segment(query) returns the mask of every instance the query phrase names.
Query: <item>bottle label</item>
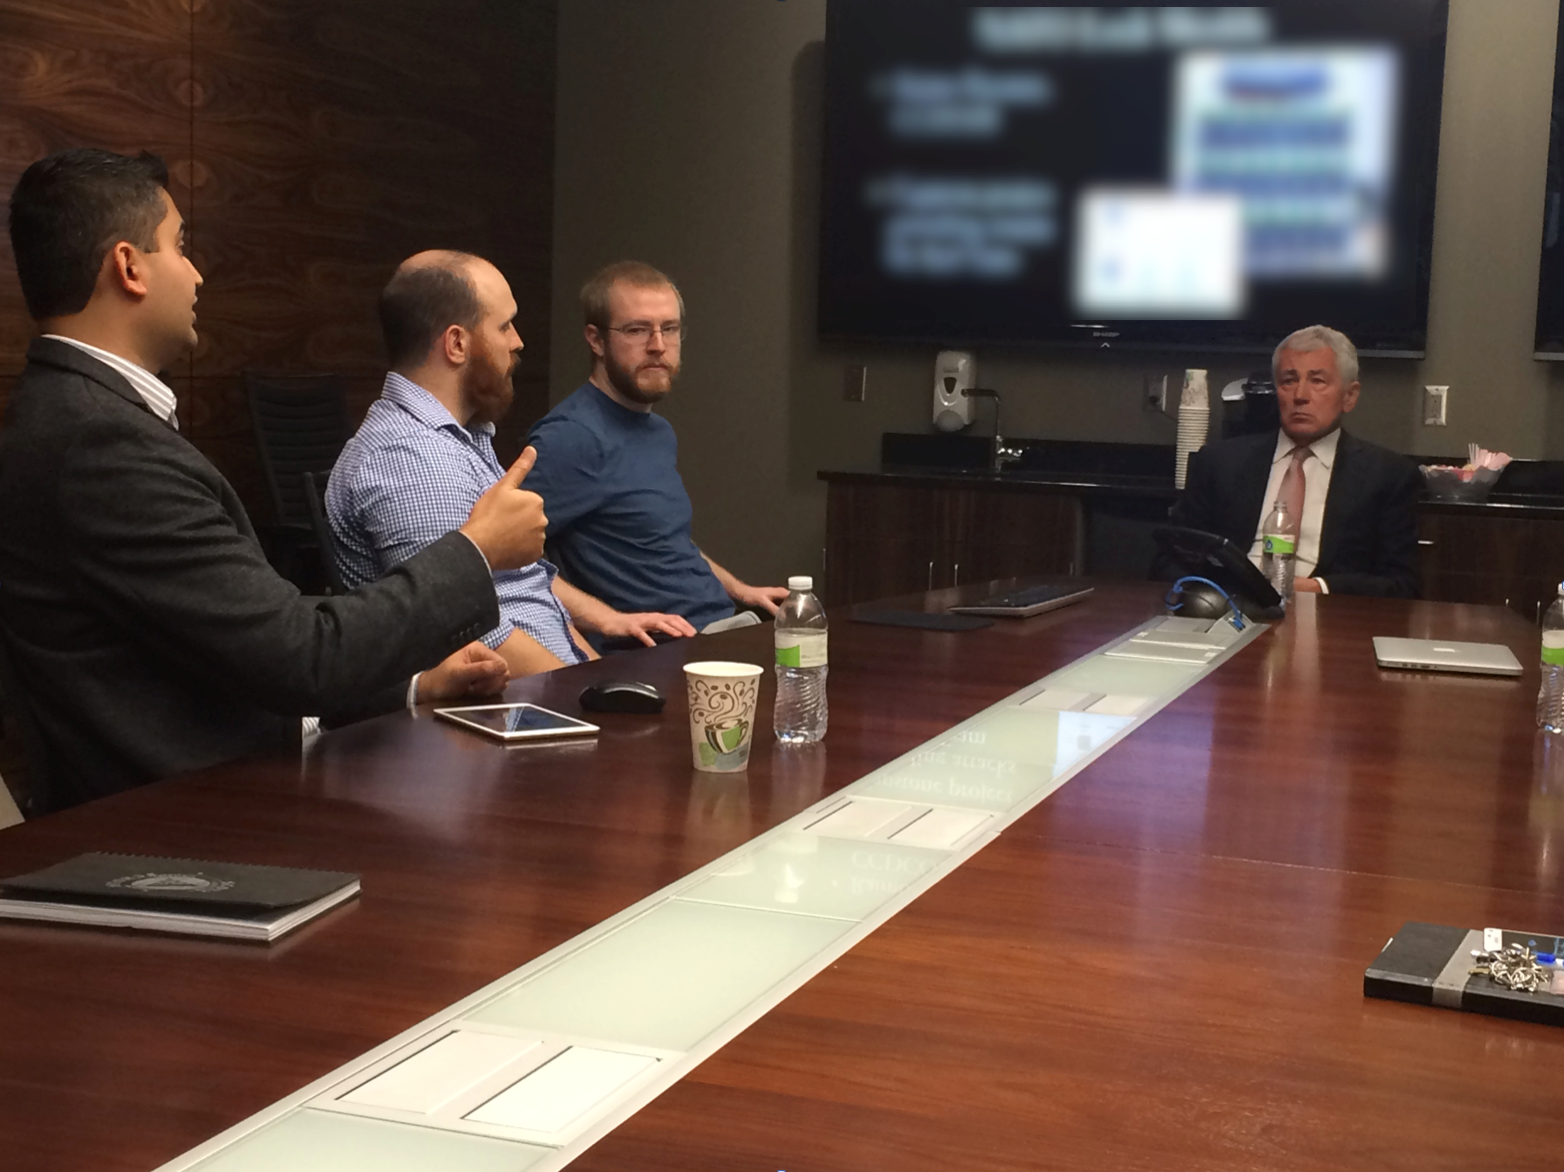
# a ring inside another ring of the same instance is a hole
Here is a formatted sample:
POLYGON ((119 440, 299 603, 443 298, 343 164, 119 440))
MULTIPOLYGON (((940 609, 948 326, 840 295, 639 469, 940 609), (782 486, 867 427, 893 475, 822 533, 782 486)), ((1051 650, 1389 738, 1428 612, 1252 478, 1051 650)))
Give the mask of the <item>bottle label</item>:
POLYGON ((1268 555, 1279 556, 1293 555, 1296 551, 1296 539, 1290 536, 1279 534, 1268 534, 1263 537, 1263 552, 1268 555))
POLYGON ((1545 666, 1564 666, 1564 630, 1551 630, 1542 632, 1541 657, 1541 663, 1545 666))
POLYGON ((776 662, 779 666, 799 668, 823 667, 827 665, 828 633, 815 631, 788 631, 778 630, 775 635, 775 648, 776 662))

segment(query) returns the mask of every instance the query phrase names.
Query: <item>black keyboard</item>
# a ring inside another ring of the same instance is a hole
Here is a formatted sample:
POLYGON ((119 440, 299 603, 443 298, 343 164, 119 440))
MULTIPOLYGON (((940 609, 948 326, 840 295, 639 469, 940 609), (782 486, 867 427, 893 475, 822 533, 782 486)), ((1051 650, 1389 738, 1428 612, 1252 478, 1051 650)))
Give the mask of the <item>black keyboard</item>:
POLYGON ((1093 587, 1075 583, 1048 583, 1011 590, 967 604, 949 608, 954 613, 990 616, 1024 618, 1078 602, 1092 594, 1093 587))

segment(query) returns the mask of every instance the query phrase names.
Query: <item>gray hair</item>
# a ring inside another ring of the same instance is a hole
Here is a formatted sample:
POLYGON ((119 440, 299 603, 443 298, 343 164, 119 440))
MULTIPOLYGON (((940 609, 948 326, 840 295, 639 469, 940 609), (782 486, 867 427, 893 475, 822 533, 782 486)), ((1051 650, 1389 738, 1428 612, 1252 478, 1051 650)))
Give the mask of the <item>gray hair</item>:
POLYGON ((1274 351, 1271 364, 1274 381, 1277 377, 1280 358, 1284 350, 1307 352, 1323 348, 1329 348, 1334 356, 1338 375, 1344 386, 1357 381, 1359 376, 1359 361, 1355 346, 1343 333, 1323 325, 1312 325, 1296 331, 1284 338, 1274 351))

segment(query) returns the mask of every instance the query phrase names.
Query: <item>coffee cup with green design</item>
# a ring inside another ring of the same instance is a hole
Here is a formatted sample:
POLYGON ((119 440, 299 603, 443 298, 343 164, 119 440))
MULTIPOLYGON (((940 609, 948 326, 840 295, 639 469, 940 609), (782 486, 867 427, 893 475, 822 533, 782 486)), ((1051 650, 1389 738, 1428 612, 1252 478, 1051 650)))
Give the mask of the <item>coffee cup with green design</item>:
POLYGON ((704 661, 685 665, 688 690, 693 764, 696 769, 708 772, 738 772, 747 767, 752 741, 760 678, 764 669, 758 665, 721 661, 704 661))

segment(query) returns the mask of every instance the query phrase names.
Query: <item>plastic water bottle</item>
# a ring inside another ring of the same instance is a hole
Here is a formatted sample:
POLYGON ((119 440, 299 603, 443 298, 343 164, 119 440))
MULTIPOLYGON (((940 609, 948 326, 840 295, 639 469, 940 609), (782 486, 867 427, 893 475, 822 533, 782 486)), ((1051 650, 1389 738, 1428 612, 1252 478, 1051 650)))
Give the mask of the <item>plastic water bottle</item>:
POLYGON ((1549 607, 1543 619, 1541 642, 1541 685, 1538 696, 1536 719, 1537 725, 1550 733, 1564 734, 1564 583, 1560 583, 1559 595, 1549 607))
POLYGON ((1297 540, 1299 529, 1298 520, 1288 512, 1283 499, 1279 495, 1262 528, 1262 550, 1261 571, 1267 580, 1285 601, 1293 598, 1297 540))
POLYGON ((774 714, 774 731, 778 740, 787 744, 811 743, 821 740, 827 732, 828 714, 826 685, 828 629, 826 616, 820 602, 812 592, 812 577, 795 576, 788 579, 789 595, 782 605, 775 623, 775 644, 777 691, 774 714))

